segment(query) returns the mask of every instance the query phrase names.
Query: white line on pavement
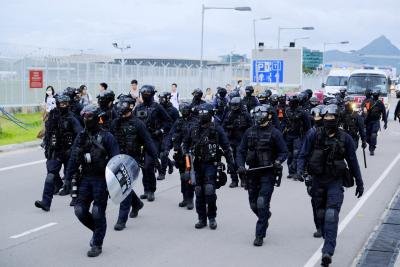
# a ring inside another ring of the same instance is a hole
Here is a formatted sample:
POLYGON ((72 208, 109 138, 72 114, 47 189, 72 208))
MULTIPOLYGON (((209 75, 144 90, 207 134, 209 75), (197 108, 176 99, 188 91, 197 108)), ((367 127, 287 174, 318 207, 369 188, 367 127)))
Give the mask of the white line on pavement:
POLYGON ((46 224, 42 226, 29 230, 17 235, 10 236, 11 239, 16 239, 27 235, 41 230, 46 228, 51 227, 57 224, 56 222, 53 222, 46 224))
MULTIPOLYGON (((390 172, 391 170, 396 164, 400 159, 400 152, 384 171, 381 175, 370 188, 360 199, 350 212, 349 212, 339 225, 338 230, 338 236, 345 228, 349 223, 356 215, 368 199, 380 185, 390 172)), ((321 244, 321 245, 308 261, 306 262, 305 267, 310 267, 314 266, 318 262, 321 257, 321 251, 323 244, 321 244)))
POLYGON ((42 163, 46 161, 47 160, 37 160, 39 161, 34 161, 26 163, 15 165, 10 166, 2 168, 0 168, 0 172, 3 171, 4 171, 17 168, 24 167, 28 166, 42 163))

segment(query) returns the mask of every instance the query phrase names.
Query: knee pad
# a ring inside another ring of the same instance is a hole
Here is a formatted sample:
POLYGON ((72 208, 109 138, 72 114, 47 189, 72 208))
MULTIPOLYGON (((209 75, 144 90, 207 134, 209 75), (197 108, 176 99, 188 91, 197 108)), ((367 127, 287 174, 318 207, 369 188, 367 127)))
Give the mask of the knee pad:
POLYGON ((331 208, 330 208, 325 211, 325 222, 332 223, 334 223, 338 221, 338 215, 336 210, 331 208))
POLYGON ((316 218, 320 220, 324 219, 325 214, 325 210, 323 209, 318 209, 316 212, 316 218))
POLYGON ((48 173, 45 180, 46 183, 53 183, 55 178, 55 175, 52 173, 48 173))
POLYGON ((102 218, 104 216, 102 211, 101 207, 97 206, 98 205, 93 205, 92 212, 93 219, 96 219, 94 220, 102 218))
POLYGON ((257 198, 257 208, 260 209, 265 208, 265 198, 260 196, 260 197, 257 198))
POLYGON ((206 184, 205 187, 205 194, 206 196, 210 196, 215 194, 215 189, 214 185, 210 184, 206 184))
POLYGON ((293 154, 294 157, 298 157, 297 156, 299 152, 299 150, 298 149, 294 149, 293 154))
POLYGON ((377 133, 372 133, 370 138, 372 139, 376 139, 377 137, 377 133))
POLYGON ((194 190, 197 197, 201 196, 202 190, 201 186, 195 186, 194 190))
POLYGON ((76 217, 80 218, 84 217, 84 210, 82 206, 78 204, 77 203, 74 207, 74 212, 76 216, 76 217))

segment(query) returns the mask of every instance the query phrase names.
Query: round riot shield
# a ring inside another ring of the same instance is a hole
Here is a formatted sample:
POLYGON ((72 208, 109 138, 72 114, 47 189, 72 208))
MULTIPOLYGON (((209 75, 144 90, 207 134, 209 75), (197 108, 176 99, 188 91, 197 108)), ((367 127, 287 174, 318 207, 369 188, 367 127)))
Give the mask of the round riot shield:
POLYGON ((106 167, 106 179, 108 191, 111 199, 115 204, 121 203, 130 193, 132 189, 133 183, 137 178, 139 173, 139 167, 137 163, 131 156, 123 154, 115 156, 111 158, 106 167))

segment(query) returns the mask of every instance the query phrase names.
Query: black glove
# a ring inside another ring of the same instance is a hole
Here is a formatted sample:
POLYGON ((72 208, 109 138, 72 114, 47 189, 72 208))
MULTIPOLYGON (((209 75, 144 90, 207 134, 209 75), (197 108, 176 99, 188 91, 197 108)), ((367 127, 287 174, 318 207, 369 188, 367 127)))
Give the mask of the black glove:
POLYGON ((191 178, 190 176, 190 172, 188 171, 186 171, 183 175, 182 177, 184 181, 188 182, 191 178))
POLYGON ((239 166, 237 170, 237 174, 243 175, 246 174, 246 170, 244 166, 239 166))
POLYGON ((281 162, 277 161, 275 161, 273 165, 273 168, 276 169, 282 169, 282 165, 281 162))
POLYGON ((356 195, 358 199, 359 198, 363 195, 364 189, 363 185, 357 185, 356 188, 355 197, 356 195))
POLYGON ((367 146, 367 145, 366 141, 362 141, 362 147, 364 150, 367 146))
POLYGON ((227 170, 228 174, 236 173, 235 172, 235 168, 234 164, 230 163, 228 163, 227 166, 227 170))
POLYGON ((160 158, 164 158, 169 156, 169 152, 167 151, 162 151, 160 154, 160 158))
POLYGON ((64 184, 62 188, 59 192, 60 197, 61 196, 64 196, 70 194, 71 188, 71 181, 69 180, 65 180, 64 184))
POLYGON ((307 186, 307 192, 310 197, 312 197, 312 186, 307 186))
POLYGON ((384 124, 384 128, 386 131, 387 127, 387 123, 384 124))

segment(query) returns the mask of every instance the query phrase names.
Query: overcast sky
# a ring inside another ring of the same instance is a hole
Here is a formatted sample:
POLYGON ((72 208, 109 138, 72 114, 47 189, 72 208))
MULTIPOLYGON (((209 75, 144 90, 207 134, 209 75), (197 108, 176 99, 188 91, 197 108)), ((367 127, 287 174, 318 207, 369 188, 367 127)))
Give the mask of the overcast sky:
MULTIPOLYGON (((110 44, 115 41, 133 45, 129 53, 144 56, 154 56, 200 58, 201 8, 202 1, 191 0, 36 0, 2 0, 0 4, 0 43, 81 49, 92 49, 97 52, 112 53, 118 52, 110 44)), ((400 0, 334 0, 330 1, 312 0, 253 0, 245 1, 223 0, 204 0, 205 6, 250 6, 253 12, 239 12, 231 10, 207 10, 205 18, 205 58, 215 59, 219 55, 232 51, 250 55, 250 50, 254 46, 252 20, 256 18, 270 16, 271 20, 257 22, 257 39, 264 42, 266 47, 276 47, 278 27, 290 27, 315 26, 315 31, 282 31, 282 44, 284 45, 294 38, 309 36, 310 40, 300 40, 299 45, 322 50, 323 42, 350 41, 349 46, 330 46, 329 49, 338 49, 346 51, 360 48, 381 35, 385 35, 395 46, 400 47, 400 0)))

